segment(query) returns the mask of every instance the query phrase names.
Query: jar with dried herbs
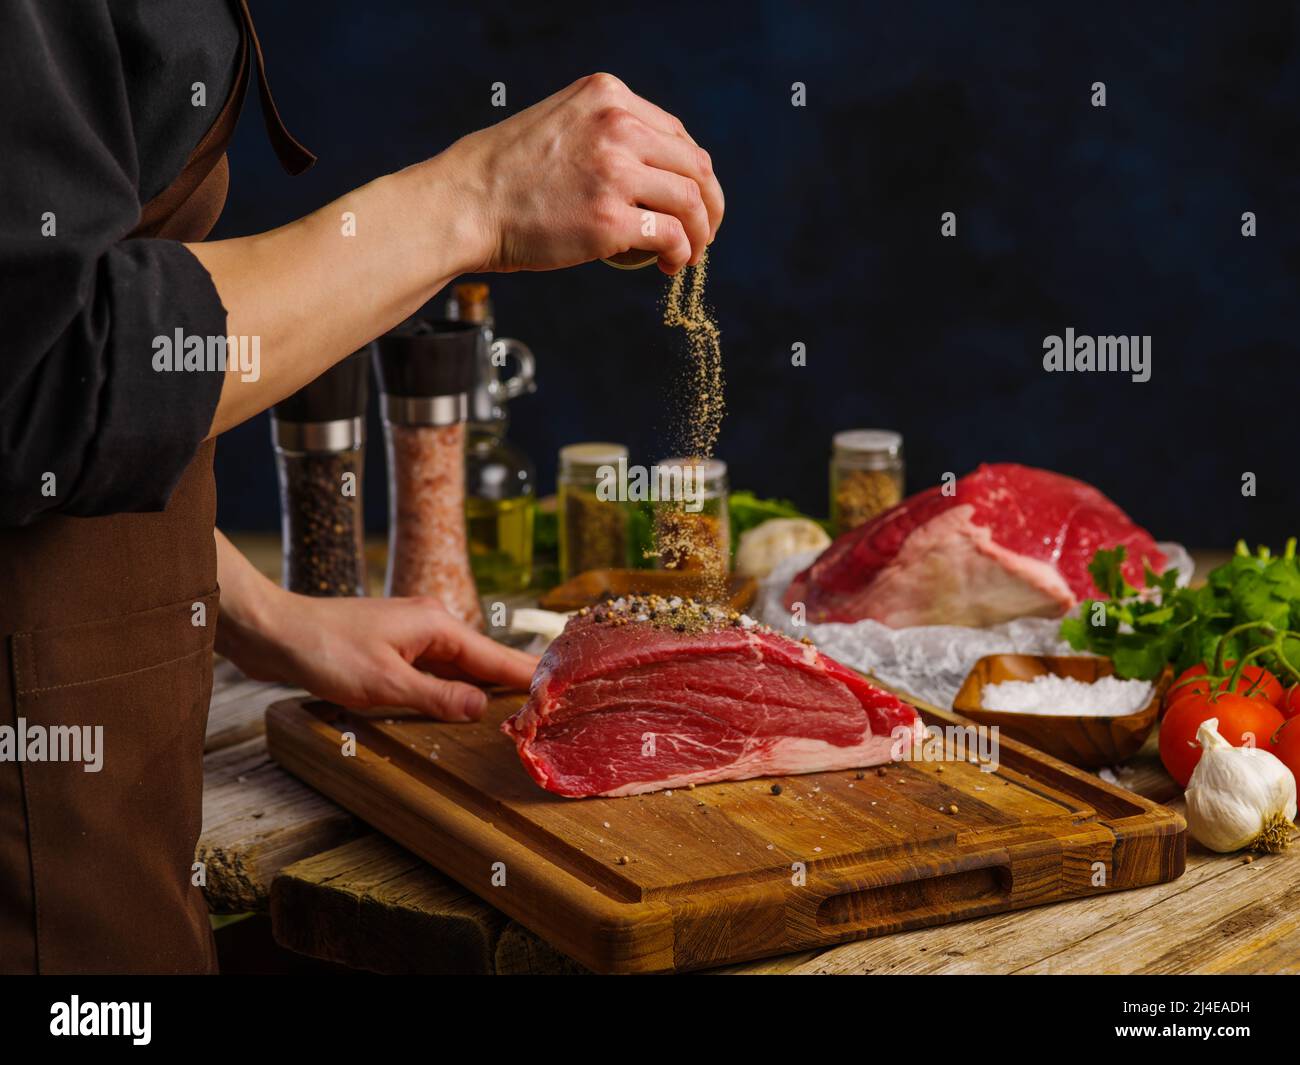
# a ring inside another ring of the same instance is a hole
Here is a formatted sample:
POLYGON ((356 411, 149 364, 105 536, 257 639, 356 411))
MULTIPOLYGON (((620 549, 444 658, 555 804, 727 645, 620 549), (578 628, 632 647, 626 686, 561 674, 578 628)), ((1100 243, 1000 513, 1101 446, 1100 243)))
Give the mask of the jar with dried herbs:
POLYGON ((655 471, 660 482, 654 521, 658 566, 667 569, 702 571, 711 574, 726 575, 730 562, 730 525, 728 507, 728 479, 726 462, 716 459, 669 458, 660 461, 655 471))
POLYGON ((830 472, 831 521, 836 535, 861 525, 901 502, 904 489, 903 437, 895 431, 872 429, 839 431, 833 438, 830 472))
POLYGON ((558 531, 561 578, 565 580, 588 570, 629 566, 629 512, 626 500, 619 499, 617 471, 620 463, 627 464, 628 450, 624 445, 605 442, 585 442, 566 446, 560 450, 557 486, 559 514, 558 531))

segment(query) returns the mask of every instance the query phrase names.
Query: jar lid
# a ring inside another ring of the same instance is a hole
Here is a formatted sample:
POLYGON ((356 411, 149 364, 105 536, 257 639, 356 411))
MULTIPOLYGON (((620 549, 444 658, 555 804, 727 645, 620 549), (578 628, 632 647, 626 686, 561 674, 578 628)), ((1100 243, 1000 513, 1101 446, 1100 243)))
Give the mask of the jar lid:
POLYGON ((605 465, 614 465, 621 459, 627 459, 629 452, 625 445, 609 442, 581 442, 563 446, 558 453, 561 470, 581 469, 591 471, 605 465))
POLYGON ((658 261, 658 253, 653 251, 637 249, 631 249, 600 260, 605 264, 623 270, 635 270, 643 268, 658 261))
POLYGON ((879 429, 856 429, 842 431, 834 434, 832 441, 834 451, 857 456, 874 456, 884 459, 895 458, 902 453, 903 439, 899 432, 879 429))
POLYGON ((272 407, 272 415, 277 421, 299 423, 322 423, 364 418, 367 405, 371 344, 346 357, 308 384, 272 407))
POLYGON ((382 393, 391 396, 425 398, 468 394, 474 386, 479 335, 479 326, 473 323, 445 320, 430 321, 411 319, 379 338, 375 344, 375 364, 382 393))

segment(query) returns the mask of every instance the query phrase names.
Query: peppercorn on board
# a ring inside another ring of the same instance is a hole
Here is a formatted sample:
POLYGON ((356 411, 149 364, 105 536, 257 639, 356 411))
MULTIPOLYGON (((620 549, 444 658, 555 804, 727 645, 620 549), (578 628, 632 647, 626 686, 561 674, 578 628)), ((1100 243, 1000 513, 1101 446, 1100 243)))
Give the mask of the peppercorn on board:
MULTIPOLYGON (((964 760, 902 762, 883 768, 730 782, 624 798, 569 800, 542 791, 528 778, 499 723, 521 706, 522 694, 495 696, 483 720, 473 725, 436 723, 405 710, 354 712, 317 700, 289 698, 266 712, 269 752, 281 765, 588 967, 601 972, 681 971, 757 958, 1176 879, 1184 871, 1185 823, 1179 814, 1013 741, 1002 738, 996 772, 964 760)), ((967 725, 955 714, 913 701, 928 725, 967 725)))

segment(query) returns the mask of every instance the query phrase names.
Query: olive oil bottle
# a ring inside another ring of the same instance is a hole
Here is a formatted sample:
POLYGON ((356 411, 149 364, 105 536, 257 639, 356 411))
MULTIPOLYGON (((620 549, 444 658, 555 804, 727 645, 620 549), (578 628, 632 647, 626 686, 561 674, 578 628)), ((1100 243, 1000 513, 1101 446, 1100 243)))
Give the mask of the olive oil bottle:
POLYGON ((535 469, 529 457, 505 438, 509 422, 506 402, 534 390, 534 358, 528 346, 512 338, 496 338, 488 286, 480 281, 457 284, 448 303, 448 318, 477 323, 480 329, 476 386, 469 396, 469 417, 466 453, 466 517, 471 568, 480 594, 511 594, 524 591, 532 582, 535 504, 535 469), (503 376, 502 367, 512 359, 517 365, 514 375, 503 376))
POLYGON ((501 499, 488 499, 476 496, 467 497, 466 505, 470 560, 477 585, 481 593, 515 593, 524 591, 531 582, 535 504, 531 494, 501 499))

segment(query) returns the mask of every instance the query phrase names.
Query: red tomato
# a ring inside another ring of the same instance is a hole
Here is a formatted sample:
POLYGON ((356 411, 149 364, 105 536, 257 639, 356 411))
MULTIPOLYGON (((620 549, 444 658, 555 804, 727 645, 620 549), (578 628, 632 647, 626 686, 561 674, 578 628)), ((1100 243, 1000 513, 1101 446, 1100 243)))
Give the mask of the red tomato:
MULTIPOLYGON (((1272 673, 1258 666, 1248 665, 1243 668, 1235 693, 1258 699, 1280 707, 1284 696, 1282 685, 1272 673)), ((1193 695, 1205 695, 1210 689, 1210 683, 1205 680, 1196 680, 1191 678, 1204 677, 1208 671, 1204 664, 1197 664, 1182 673, 1171 686, 1166 698, 1166 707, 1172 706, 1184 698, 1193 695)), ((1226 692, 1229 681, 1225 678, 1217 686, 1217 690, 1226 692)), ((1226 662, 1225 669, 1231 670, 1235 662, 1226 662)))
POLYGON ((1234 746, 1245 746, 1249 737, 1253 746, 1266 748, 1272 736, 1285 720, 1275 707, 1259 699, 1224 693, 1211 697, 1204 695, 1191 695, 1178 700, 1170 707, 1160 725, 1159 748, 1162 764, 1179 785, 1185 788, 1202 752, 1196 741, 1196 733, 1201 723, 1211 718, 1218 718, 1218 732, 1234 746))
POLYGON ((1300 715, 1300 684, 1295 684, 1286 690, 1282 700, 1278 705, 1284 717, 1290 719, 1300 715))
POLYGON ((1290 720, 1274 734, 1271 741, 1266 748, 1283 762, 1292 772, 1300 784, 1300 718, 1295 718, 1290 720))

